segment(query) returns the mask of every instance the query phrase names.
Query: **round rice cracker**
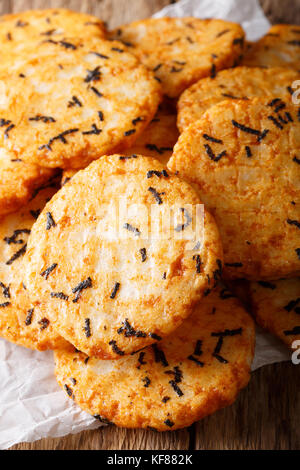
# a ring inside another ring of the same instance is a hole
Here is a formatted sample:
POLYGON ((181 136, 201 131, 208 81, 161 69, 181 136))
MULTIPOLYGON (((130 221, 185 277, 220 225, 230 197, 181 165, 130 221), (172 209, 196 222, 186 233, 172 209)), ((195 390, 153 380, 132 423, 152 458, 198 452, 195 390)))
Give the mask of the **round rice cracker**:
POLYGON ((300 43, 299 41, 300 29, 299 25, 292 25, 278 24, 272 26, 266 35, 264 36, 258 41, 254 43, 248 43, 244 56, 241 62, 242 65, 258 67, 288 67, 300 71, 300 60, 299 51, 300 43))
POLYGON ((5 15, 0 17, 0 31, 1 53, 6 52, 13 54, 17 54, 21 53, 26 41, 32 39, 45 39, 62 40, 66 37, 84 38, 88 36, 101 38, 105 38, 105 27, 104 23, 94 16, 72 11, 67 9, 61 9, 57 9, 35 10, 31 10, 19 13, 5 15))
POLYGON ((27 290, 22 278, 23 274, 23 261, 28 239, 32 226, 46 202, 57 191, 57 185, 50 184, 50 186, 42 188, 28 204, 17 212, 5 216, 0 219, 0 336, 19 345, 29 348, 41 350, 52 349, 65 346, 65 341, 58 335, 45 315, 41 305, 32 306, 27 290))
POLYGON ((206 78, 199 81, 184 92, 178 102, 178 117, 177 124, 181 133, 192 123, 202 118, 203 114, 212 106, 227 99, 245 99, 260 96, 275 96, 291 101, 292 83, 300 77, 296 71, 285 68, 272 68, 266 69, 262 68, 236 67, 237 68, 220 71, 214 79, 206 78))
POLYGON ((300 157, 300 123, 297 116, 298 108, 279 99, 261 98, 253 98, 248 100, 232 100, 224 101, 212 107, 204 114, 202 119, 191 125, 181 135, 168 165, 171 171, 178 171, 179 176, 196 185, 202 200, 215 217, 220 231, 224 250, 224 278, 233 280, 243 278, 252 280, 263 279, 272 279, 297 276, 300 271, 299 241, 300 215, 300 157), (286 107, 278 110, 280 104, 286 107))
POLYGON ((227 290, 220 287, 199 303, 190 317, 171 335, 159 343, 151 346, 133 355, 124 357, 118 361, 106 361, 90 358, 69 348, 55 353, 56 368, 55 373, 59 384, 76 403, 84 410, 105 422, 111 422, 121 427, 136 428, 153 428, 159 431, 173 430, 185 427, 202 418, 234 402, 239 391, 248 384, 250 376, 250 368, 254 354, 255 336, 253 321, 240 304, 227 290))
POLYGON ((222 20, 206 20, 186 17, 188 18, 170 18, 148 19, 131 23, 112 32, 110 36, 121 41, 138 57, 144 65, 154 72, 156 77, 162 84, 164 94, 171 98, 176 98, 188 87, 203 77, 212 76, 219 70, 233 66, 239 59, 244 49, 244 31, 240 25, 222 20))
POLYGON ((161 99, 161 88, 151 73, 132 55, 126 52, 122 44, 95 38, 79 39, 73 38, 64 42, 48 39, 41 42, 29 41, 25 52, 16 59, 8 58, 0 68, 0 117, 0 145, 14 154, 16 158, 45 167, 82 168, 86 166, 92 161, 107 153, 124 150, 132 146, 139 135, 154 116, 161 99), (8 64, 10 73, 6 74, 8 64))
POLYGON ((52 177, 55 175, 54 170, 47 168, 42 168, 34 164, 26 163, 20 159, 15 159, 13 153, 7 152, 4 148, 0 148, 0 216, 16 211, 27 203, 34 193, 36 189, 48 181, 52 177))
POLYGON ((103 157, 75 175, 47 205, 32 231, 24 265, 26 285, 33 301, 42 302, 47 310, 47 316, 62 336, 88 355, 104 359, 119 359, 172 333, 191 312, 195 303, 212 287, 221 274, 222 264, 222 248, 217 228, 211 216, 205 211, 197 194, 187 183, 168 173, 163 165, 156 159, 134 155, 130 157, 116 155, 108 157, 103 157), (57 264, 56 269, 46 279, 39 275, 53 264, 57 264), (53 292, 62 293, 61 298, 50 296, 53 292))
POLYGON ((250 283, 250 292, 252 304, 252 310, 256 320, 259 325, 276 336, 292 349, 293 342, 300 339, 300 278, 295 278, 275 281, 265 282, 262 281, 250 283))
MULTIPOLYGON (((162 163, 166 165, 173 152, 173 149, 178 139, 179 135, 176 123, 177 116, 175 111, 171 104, 164 102, 160 106, 158 111, 154 118, 140 136, 132 147, 123 153, 125 157, 133 154, 149 156, 156 158, 162 163)), ((68 182, 76 174, 77 170, 67 169, 63 171, 62 180, 62 186, 68 182)))

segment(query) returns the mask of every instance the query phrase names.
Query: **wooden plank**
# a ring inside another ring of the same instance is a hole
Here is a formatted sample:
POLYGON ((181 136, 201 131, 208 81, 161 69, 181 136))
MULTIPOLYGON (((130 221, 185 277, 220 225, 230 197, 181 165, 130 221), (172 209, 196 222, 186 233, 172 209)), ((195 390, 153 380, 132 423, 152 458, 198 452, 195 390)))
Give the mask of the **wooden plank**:
POLYGON ((143 18, 147 18, 166 5, 171 4, 170 0, 104 0, 100 1, 88 0, 12 0, 14 1, 5 0, 6 6, 1 13, 13 11, 18 12, 33 8, 54 8, 63 7, 96 15, 103 20, 107 22, 110 28, 113 28, 120 25, 120 24, 143 18), (11 11, 9 8, 11 2, 11 11))
POLYGON ((224 409, 196 424, 196 431, 195 446, 196 450, 205 449, 224 449, 245 450, 262 449, 267 450, 276 449, 280 450, 299 449, 300 441, 299 419, 300 413, 300 380, 299 367, 295 366, 290 363, 282 363, 265 367, 255 372, 249 386, 242 392, 234 406, 224 409))
MULTIPOLYGON (((30 444, 20 444, 11 448, 17 450, 74 450, 95 449, 120 450, 125 449, 182 450, 190 448, 203 449, 300 449, 300 436, 298 423, 300 412, 300 401, 299 397, 300 383, 299 370, 290 364, 285 363, 266 367, 254 373, 249 386, 240 396, 234 405, 211 416, 198 423, 189 429, 171 433, 156 433, 149 431, 118 429, 114 427, 101 428, 94 431, 88 431, 58 439, 46 439, 30 444)), ((106 21, 111 28, 130 21, 147 17, 172 1, 168 0, 101 0, 2 0, 0 4, 0 14, 35 8, 65 7, 94 14, 106 21)), ((272 22, 291 22, 300 24, 300 0, 260 0, 267 15, 272 22)))

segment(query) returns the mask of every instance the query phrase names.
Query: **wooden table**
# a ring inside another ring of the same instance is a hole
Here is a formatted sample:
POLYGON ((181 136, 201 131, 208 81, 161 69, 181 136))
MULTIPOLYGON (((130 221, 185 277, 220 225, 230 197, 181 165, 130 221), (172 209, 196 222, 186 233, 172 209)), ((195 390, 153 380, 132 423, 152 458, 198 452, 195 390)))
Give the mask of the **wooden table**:
MULTIPOLYGON (((234 405, 207 418, 187 429, 174 432, 156 433, 151 431, 119 429, 111 426, 57 439, 46 439, 30 444, 15 445, 12 449, 51 450, 95 449, 120 450, 147 449, 151 450, 226 449, 300 449, 300 431, 299 427, 300 409, 300 379, 299 368, 289 363, 284 363, 265 367, 255 372, 247 389, 242 392, 234 405)), ((167 0, 1 0, 0 5, 0 14, 34 8, 65 7, 94 14, 106 21, 111 28, 133 20, 147 17, 173 1, 167 0)), ((300 24, 300 0, 261 0, 264 9, 271 22, 291 22, 300 24)))

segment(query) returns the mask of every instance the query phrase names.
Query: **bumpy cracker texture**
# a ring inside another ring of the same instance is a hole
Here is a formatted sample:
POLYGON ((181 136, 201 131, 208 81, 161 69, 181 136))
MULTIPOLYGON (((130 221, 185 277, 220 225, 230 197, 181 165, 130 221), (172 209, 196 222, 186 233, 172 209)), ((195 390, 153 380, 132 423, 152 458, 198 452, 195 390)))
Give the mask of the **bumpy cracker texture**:
POLYGON ((64 42, 48 39, 42 41, 31 41, 23 54, 16 59, 7 59, 0 67, 0 146, 14 153, 15 157, 46 167, 82 168, 105 153, 124 150, 133 145, 136 139, 154 116, 161 98, 161 89, 151 73, 132 55, 126 52, 122 44, 94 38, 82 40, 73 38, 64 42), (10 73, 6 74, 8 64, 10 73))
POLYGON ((254 282, 250 284, 250 289, 253 311, 257 322, 265 329, 269 331, 280 339, 291 348, 293 342, 300 339, 300 278, 293 279, 265 282, 254 282))
POLYGON ((192 315, 170 336, 153 347, 149 347, 140 352, 117 361, 103 361, 91 358, 86 362, 86 356, 81 353, 75 353, 71 350, 56 352, 56 376, 60 385, 83 409, 105 421, 109 421, 119 426, 133 428, 154 428, 160 431, 173 430, 187 426, 209 414, 232 403, 240 390, 249 382, 250 367, 253 357, 255 338, 253 322, 237 300, 225 289, 219 288, 198 304, 192 315))
POLYGON ((257 42, 250 44, 241 63, 247 66, 277 67, 284 66, 300 71, 300 27, 297 25, 280 25, 273 25, 267 34, 257 42))
POLYGON ((148 19, 131 23, 112 32, 112 37, 121 41, 151 70, 153 70, 157 79, 161 81, 164 93, 171 98, 177 97, 189 86, 201 78, 213 75, 219 70, 233 66, 238 60, 243 51, 244 43, 244 32, 240 25, 220 20, 202 20, 194 18, 163 18, 159 19, 148 19))
POLYGON ((166 164, 173 153, 173 149, 179 137, 179 133, 176 124, 177 115, 171 104, 162 103, 157 113, 151 122, 139 137, 133 146, 124 153, 124 155, 137 154, 154 157, 161 161, 161 163, 166 164))
POLYGON ((54 170, 40 167, 36 165, 24 162, 20 159, 15 159, 14 154, 7 152, 4 148, 0 148, 0 216, 16 211, 27 203, 36 189, 50 179, 54 174, 54 170))
POLYGON ((44 313, 41 304, 33 307, 30 302, 30 296, 22 284, 23 278, 23 269, 22 264, 30 231, 32 226, 46 202, 56 191, 56 187, 50 186, 40 190, 31 202, 17 212, 0 218, 0 336, 19 345, 34 349, 43 350, 64 347, 66 343, 55 331, 44 313))
POLYGON ((44 302, 50 320, 54 322, 60 334, 82 351, 102 359, 119 358, 143 347, 172 332, 191 312, 194 305, 214 284, 221 274, 222 249, 217 228, 211 216, 206 212, 203 225, 203 206, 199 208, 199 224, 196 228, 196 205, 201 203, 196 193, 188 184, 169 174, 160 162, 150 157, 127 157, 116 155, 109 157, 103 157, 75 175, 59 192, 46 207, 32 231, 24 265, 26 276, 26 284, 33 299, 44 302), (167 224, 169 207, 175 205, 174 214, 169 233, 167 224), (57 268, 45 279, 39 274, 57 262, 57 268), (51 298, 51 292, 62 292, 66 298, 51 298), (195 229, 196 239, 191 243, 189 237, 195 229), (160 221, 158 212, 162 214, 163 225, 155 226, 160 221), (188 211, 183 214, 182 207, 188 211))
POLYGON ((7 15, 0 17, 0 32, 1 54, 18 54, 22 52, 24 46, 28 40, 33 39, 41 40, 45 39, 62 40, 66 37, 70 37, 83 38, 91 36, 101 38, 105 38, 105 28, 104 23, 94 16, 76 12, 65 9, 49 9, 45 10, 32 10, 20 13, 7 15))
POLYGON ((209 109, 200 120, 193 124, 181 135, 168 166, 173 172, 178 171, 180 176, 188 181, 197 185, 201 199, 215 217, 220 231, 224 249, 224 276, 228 279, 270 279, 296 276, 300 270, 300 138, 300 125, 297 107, 279 100, 256 98, 245 101, 224 101, 209 109), (278 110, 280 103, 285 106, 278 110))
POLYGON ((198 82, 185 91, 180 98, 178 104, 178 127, 182 133, 189 125, 202 117, 205 111, 214 105, 227 99, 245 99, 257 96, 275 96, 290 100, 291 89, 293 82, 299 78, 299 74, 295 71, 280 67, 267 69, 259 68, 237 67, 233 69, 220 71, 214 79, 209 78, 203 79, 198 82))
MULTIPOLYGON (((133 154, 149 156, 156 158, 164 164, 168 164, 167 163, 172 154, 174 146, 178 139, 179 135, 176 123, 176 118, 175 105, 172 103, 163 102, 159 107, 159 109, 156 115, 131 148, 122 153, 125 156, 129 156, 133 154)), ((62 180, 62 186, 68 182, 76 174, 76 170, 68 169, 63 171, 62 180)))

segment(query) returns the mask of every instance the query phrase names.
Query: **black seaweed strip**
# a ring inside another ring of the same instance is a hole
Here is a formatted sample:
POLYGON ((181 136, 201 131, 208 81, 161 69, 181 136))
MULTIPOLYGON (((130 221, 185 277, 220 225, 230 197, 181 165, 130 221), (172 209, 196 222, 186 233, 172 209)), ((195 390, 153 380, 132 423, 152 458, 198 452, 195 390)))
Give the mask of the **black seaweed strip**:
POLYGON ((163 193, 159 193, 155 188, 151 187, 150 188, 149 186, 148 191, 152 193, 155 199, 159 206, 160 205, 163 203, 161 196, 160 198, 161 194, 165 194, 163 193))
POLYGON ((205 364, 201 361, 200 361, 192 355, 190 355, 189 357, 188 355, 188 360, 195 362, 195 363, 201 367, 204 367, 205 364))
POLYGON ((291 330, 285 330, 284 333, 286 336, 296 335, 300 335, 300 326, 297 326, 295 327, 291 330))
POLYGON ((47 280, 52 271, 56 268, 58 264, 56 263, 53 264, 41 273, 40 275, 46 279, 44 280, 47 280))
POLYGON ((158 341, 161 341, 162 339, 163 338, 158 335, 154 333, 149 333, 149 338, 150 336, 153 340, 154 339, 158 341))
POLYGON ((97 96, 101 98, 102 96, 103 98, 103 95, 96 87, 92 86, 91 89, 97 96))
POLYGON ((42 331, 44 330, 49 326, 50 322, 47 318, 43 317, 45 318, 43 318, 39 321, 38 322, 39 325, 41 325, 40 330, 42 331))
POLYGON ((6 263, 6 265, 10 265, 21 256, 25 254, 27 248, 27 244, 24 244, 22 248, 15 253, 6 263))
POLYGON ((152 381, 148 378, 150 377, 146 377, 141 380, 144 382, 144 387, 148 388, 151 382, 152 381))
POLYGON ((0 304, 0 308, 5 308, 10 305, 10 302, 5 302, 0 304))
POLYGON ((223 144, 223 141, 220 139, 218 139, 208 135, 209 134, 203 134, 204 139, 205 139, 212 142, 216 143, 223 144))
POLYGON ((125 223, 123 226, 123 228, 127 229, 129 231, 133 232, 135 235, 140 236, 141 234, 138 228, 134 228, 131 224, 125 223))
POLYGON ((124 351, 122 351, 119 349, 115 340, 111 340, 109 343, 109 345, 111 345, 114 352, 119 355, 122 356, 124 355, 124 351))
POLYGON ((120 283, 118 282, 116 282, 114 286, 113 290, 110 296, 111 299, 114 299, 115 298, 118 291, 120 287, 120 283))
POLYGON ((170 380, 172 381, 169 381, 169 383, 172 387, 178 396, 180 397, 184 395, 182 391, 174 380, 170 380))
POLYGON ((290 225, 294 225, 295 226, 299 229, 300 229, 300 222, 296 220, 287 219, 287 223, 290 225))
POLYGON ((139 250, 139 254, 140 253, 142 258, 142 262, 145 262, 147 258, 147 253, 146 248, 142 248, 139 250))
POLYGON ((268 119, 273 122, 276 127, 282 130, 283 128, 282 124, 274 117, 272 116, 268 116, 268 119))
POLYGON ((291 300, 287 305, 283 307, 286 311, 290 312, 297 306, 300 301, 300 297, 295 300, 291 300))
POLYGON ((157 344, 153 344, 152 347, 154 354, 155 358, 155 362, 159 363, 161 362, 164 367, 167 367, 169 364, 165 356, 164 352, 160 349, 158 348, 157 344))
POLYGON ((247 157, 249 158, 253 156, 252 155, 251 148, 248 146, 245 147, 247 157))
POLYGON ((11 243, 16 244, 21 244, 25 242, 22 240, 17 240, 17 238, 20 234, 24 233, 29 235, 31 231, 28 229, 16 229, 11 237, 6 237, 3 239, 9 246, 11 243))
POLYGON ((66 302, 69 298, 70 297, 62 292, 51 292, 50 295, 53 298, 58 298, 62 300, 66 300, 66 302))
POLYGON ((27 313, 25 321, 25 325, 27 326, 31 325, 34 311, 34 309, 32 308, 28 310, 27 313))
POLYGON ((91 337, 90 318, 86 318, 84 324, 84 329, 83 327, 86 336, 87 338, 91 337))
POLYGON ((87 70, 87 75, 84 80, 85 83, 89 83, 92 81, 99 81, 101 77, 101 74, 100 67, 98 66, 94 68, 96 69, 91 70, 87 70))
POLYGON ((56 226, 56 224, 53 218, 51 213, 49 212, 47 212, 46 215, 47 219, 46 224, 46 230, 50 230, 51 228, 56 226))
POLYGON ((76 293, 76 295, 72 302, 75 303, 79 300, 81 293, 84 289, 91 288, 92 286, 92 280, 89 276, 87 279, 81 282, 74 288, 72 290, 73 293, 76 293))

